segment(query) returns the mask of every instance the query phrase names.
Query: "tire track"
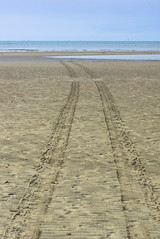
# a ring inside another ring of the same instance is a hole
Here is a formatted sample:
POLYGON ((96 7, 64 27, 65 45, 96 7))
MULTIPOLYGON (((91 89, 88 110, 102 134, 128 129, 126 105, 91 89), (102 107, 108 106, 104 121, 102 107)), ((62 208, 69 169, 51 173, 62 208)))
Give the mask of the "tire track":
POLYGON ((72 67, 65 63, 66 62, 61 61, 60 63, 66 68, 71 78, 77 78, 77 74, 76 73, 73 69, 72 67))
POLYGON ((18 206, 14 211, 14 213, 9 223, 3 236, 4 239, 9 239, 13 238, 18 239, 29 239, 27 238, 37 239, 40 237, 41 231, 41 224, 42 224, 50 202, 51 201, 54 190, 62 165, 64 161, 65 153, 67 147, 73 120, 79 96, 79 82, 72 82, 71 86, 71 90, 68 98, 66 104, 62 108, 52 134, 44 152, 42 155, 40 162, 36 169, 36 174, 32 177, 18 206))
POLYGON ((117 108, 112 95, 104 82, 96 81, 95 83, 99 92, 101 100, 106 123, 109 134, 110 139, 116 168, 117 177, 119 182, 121 194, 121 202, 124 213, 126 224, 126 230, 128 239, 141 238, 147 239, 153 238, 157 238, 158 234, 158 230, 160 208, 158 203, 154 194, 153 185, 145 168, 134 146, 129 134, 126 130, 121 118, 119 111, 117 108))
POLYGON ((84 70, 92 79, 95 79, 99 77, 87 67, 76 62, 72 62, 73 64, 78 66, 84 70))

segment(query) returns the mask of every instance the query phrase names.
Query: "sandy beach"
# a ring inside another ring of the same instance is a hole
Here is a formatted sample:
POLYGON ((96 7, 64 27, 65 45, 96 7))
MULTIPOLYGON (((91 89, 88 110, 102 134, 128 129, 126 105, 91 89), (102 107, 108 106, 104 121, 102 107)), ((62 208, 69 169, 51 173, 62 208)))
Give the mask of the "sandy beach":
MULTIPOLYGON (((159 223, 160 219, 160 129, 159 125, 160 119, 160 61, 74 61, 49 61, 39 62, 38 58, 52 53, 3 53, 3 57, 19 57, 14 61, 0 61, 0 150, 0 213, 0 238, 7 239, 49 239, 53 238, 78 239, 159 239, 160 231, 159 223), (21 61, 21 57, 25 58, 29 56, 38 59, 33 61, 21 61)), ((55 53, 58 55, 66 53, 55 53)))

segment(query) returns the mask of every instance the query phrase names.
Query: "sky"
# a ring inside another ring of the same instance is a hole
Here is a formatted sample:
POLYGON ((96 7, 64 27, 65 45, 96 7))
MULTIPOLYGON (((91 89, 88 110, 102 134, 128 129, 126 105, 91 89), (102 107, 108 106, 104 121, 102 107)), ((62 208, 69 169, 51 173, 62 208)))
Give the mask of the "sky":
POLYGON ((109 41, 137 41, 141 41, 145 40, 152 41, 160 40, 160 0, 0 0, 0 40, 60 40, 89 40, 96 41, 100 40, 109 41))

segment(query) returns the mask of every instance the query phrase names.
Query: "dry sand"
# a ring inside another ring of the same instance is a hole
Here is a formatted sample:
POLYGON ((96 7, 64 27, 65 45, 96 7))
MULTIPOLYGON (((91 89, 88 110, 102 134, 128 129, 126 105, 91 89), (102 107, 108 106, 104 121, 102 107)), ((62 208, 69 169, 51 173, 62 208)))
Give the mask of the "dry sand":
POLYGON ((49 239, 53 238, 78 239, 104 239, 108 238, 117 239, 160 239, 160 162, 159 158, 160 152, 160 62, 150 61, 145 62, 127 61, 85 62, 33 62, 17 60, 13 62, 0 61, 0 158, 0 183, 1 187, 0 194, 0 238, 7 239, 49 239))

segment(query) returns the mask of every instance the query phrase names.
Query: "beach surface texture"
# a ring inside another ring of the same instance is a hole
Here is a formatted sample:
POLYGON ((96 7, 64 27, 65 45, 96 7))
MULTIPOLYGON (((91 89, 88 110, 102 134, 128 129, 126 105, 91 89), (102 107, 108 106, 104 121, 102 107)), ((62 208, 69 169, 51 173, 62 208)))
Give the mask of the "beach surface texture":
POLYGON ((160 108, 160 61, 48 61, 39 61, 40 53, 36 56, 28 53, 18 54, 5 53, 4 57, 12 57, 10 61, 5 60, 0 62, 0 158, 0 238, 7 239, 105 239, 160 239, 160 108), (37 57, 37 60, 23 60, 28 57, 37 57))

